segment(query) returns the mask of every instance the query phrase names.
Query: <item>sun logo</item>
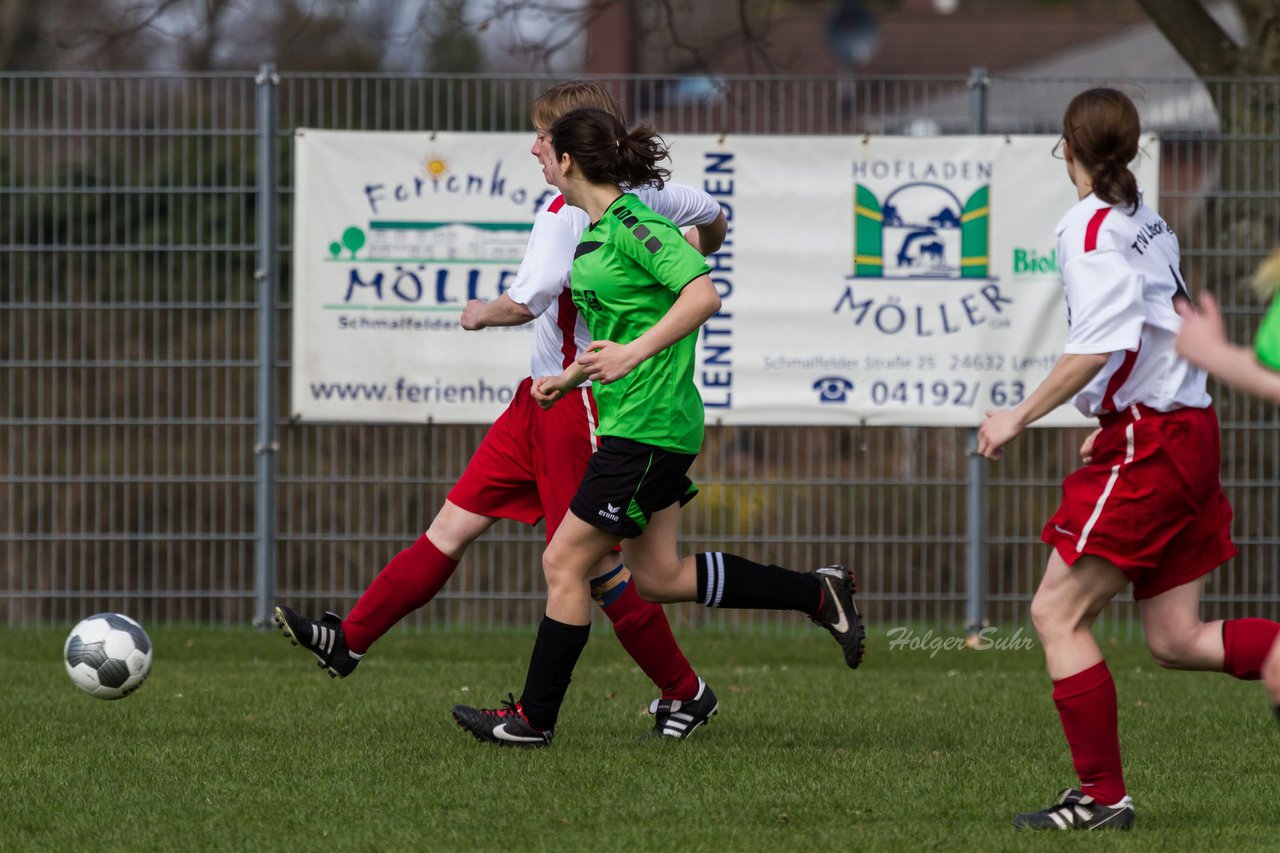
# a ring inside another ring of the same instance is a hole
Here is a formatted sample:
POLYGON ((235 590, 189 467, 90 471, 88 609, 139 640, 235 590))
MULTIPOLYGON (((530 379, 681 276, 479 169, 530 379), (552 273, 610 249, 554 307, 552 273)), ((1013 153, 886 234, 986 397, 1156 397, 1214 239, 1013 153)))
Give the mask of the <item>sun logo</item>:
POLYGON ((430 157, 423 164, 424 169, 428 177, 434 181, 438 181, 442 177, 448 172, 448 166, 445 161, 437 157, 430 157))

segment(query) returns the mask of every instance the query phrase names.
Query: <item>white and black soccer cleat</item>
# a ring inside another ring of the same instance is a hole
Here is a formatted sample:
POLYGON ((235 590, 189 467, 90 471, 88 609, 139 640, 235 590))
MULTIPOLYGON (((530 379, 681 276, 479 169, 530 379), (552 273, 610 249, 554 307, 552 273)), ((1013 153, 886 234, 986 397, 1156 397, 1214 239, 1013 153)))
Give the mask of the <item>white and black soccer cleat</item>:
POLYGON ((822 586, 822 603, 817 614, 811 616, 812 621, 828 630, 841 646, 847 665, 851 668, 857 668, 863 659, 865 648, 865 628, 853 598, 857 588, 850 571, 842 566, 834 565, 817 569, 812 572, 822 586))
POLYGON ((294 645, 300 645, 312 652, 319 662, 319 667, 328 671, 331 677, 337 678, 349 675, 359 663, 362 656, 352 653, 347 645, 341 625, 343 619, 334 613, 326 610, 319 622, 307 618, 287 607, 281 605, 274 608, 275 621, 294 645))
POLYGON ((684 700, 661 698, 654 700, 649 707, 649 713, 655 716, 655 723, 652 732, 653 736, 679 740, 687 739, 699 727, 707 723, 718 711, 718 700, 711 688, 700 678, 698 678, 698 691, 692 699, 684 700))
POLYGON ((509 694, 501 709, 482 709, 456 704, 450 712, 459 726, 480 741, 509 746, 532 747, 532 748, 550 746, 553 736, 553 730, 538 730, 530 724, 513 695, 509 694))
POLYGON ((1089 830, 1106 829, 1131 830, 1135 817, 1132 800, 1127 796, 1114 807, 1105 806, 1076 789, 1065 789, 1060 792, 1058 803, 1052 807, 1036 812, 1018 814, 1013 818, 1012 825, 1019 830, 1089 830))

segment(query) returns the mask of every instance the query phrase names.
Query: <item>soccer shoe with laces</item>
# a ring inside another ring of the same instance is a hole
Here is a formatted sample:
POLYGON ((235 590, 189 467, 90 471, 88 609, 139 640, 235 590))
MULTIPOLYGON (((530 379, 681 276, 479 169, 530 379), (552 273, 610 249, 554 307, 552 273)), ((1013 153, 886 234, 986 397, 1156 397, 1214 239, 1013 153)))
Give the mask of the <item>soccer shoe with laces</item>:
POLYGON ((319 622, 313 621, 284 606, 276 606, 274 610, 276 622, 294 645, 300 645, 312 652, 319 661, 319 667, 328 671, 332 678, 346 677, 357 667, 361 656, 354 655, 347 646, 341 625, 342 619, 334 613, 326 611, 319 622))
POLYGON ((1038 812, 1017 814, 1012 820, 1014 828, 1028 830, 1085 830, 1106 829, 1129 830, 1133 826, 1135 814, 1132 800, 1127 796, 1115 807, 1108 807, 1096 802, 1093 798, 1073 789, 1064 789, 1059 796, 1058 804, 1038 812))
POLYGON ((814 570, 812 574, 817 577, 822 586, 823 597, 819 612, 810 617, 812 621, 828 630, 841 646, 847 665, 851 668, 858 668, 864 654, 865 628, 853 599, 857 588, 850 571, 843 566, 833 565, 814 570))
POLYGON ((550 746, 553 736, 553 730, 540 731, 529 724, 510 692, 501 709, 482 709, 459 705, 453 706, 451 713, 458 725, 464 730, 472 734, 478 741, 495 743, 508 746, 539 747, 550 746))
POLYGON ((718 700, 714 693, 701 678, 698 678, 698 691, 692 699, 684 700, 661 698, 654 700, 649 707, 649 713, 655 716, 655 723, 652 732, 652 736, 682 740, 687 738, 700 726, 708 722, 710 717, 718 713, 718 700))

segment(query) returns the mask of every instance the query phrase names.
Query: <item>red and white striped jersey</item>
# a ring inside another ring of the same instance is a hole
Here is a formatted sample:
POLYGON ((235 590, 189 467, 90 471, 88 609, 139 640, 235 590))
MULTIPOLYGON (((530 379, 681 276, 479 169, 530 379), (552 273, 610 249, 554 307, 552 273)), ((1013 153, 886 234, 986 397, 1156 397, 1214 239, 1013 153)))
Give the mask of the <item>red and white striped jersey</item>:
MULTIPOLYGON (((530 376, 537 377, 558 375, 573 362, 590 341, 590 335, 571 298, 570 273, 578 241, 590 223, 588 213, 565 203, 563 196, 557 196, 536 214, 529 243, 513 284, 506 292, 510 299, 525 306, 535 315, 530 376)), ((648 186, 631 190, 649 207, 680 227, 710 224, 720 214, 720 205, 709 194, 688 186, 666 183, 661 191, 648 186)))
POLYGON ((1179 269, 1180 250, 1175 234, 1153 208, 1142 204, 1131 214, 1123 207, 1113 207, 1091 193, 1070 209, 1057 226, 1058 252, 1068 311, 1069 332, 1063 351, 1068 354, 1112 353, 1104 368, 1072 401, 1083 414, 1092 417, 1140 403, 1162 412, 1184 407, 1203 408, 1210 404, 1205 373, 1177 356, 1173 344, 1182 322, 1173 306, 1174 297, 1187 295, 1179 269))

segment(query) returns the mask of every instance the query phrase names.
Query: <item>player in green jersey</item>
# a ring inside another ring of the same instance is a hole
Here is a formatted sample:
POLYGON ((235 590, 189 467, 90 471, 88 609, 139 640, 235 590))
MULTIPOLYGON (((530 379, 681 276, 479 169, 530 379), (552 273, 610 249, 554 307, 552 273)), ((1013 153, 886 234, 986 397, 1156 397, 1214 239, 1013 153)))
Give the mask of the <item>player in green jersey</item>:
MULTIPOLYGON (((1252 347, 1235 345, 1228 341, 1217 301, 1207 291, 1201 294, 1198 310, 1186 302, 1178 303, 1177 310, 1184 320, 1175 345, 1178 354, 1222 381, 1240 390, 1280 404, 1280 249, 1258 269, 1254 279, 1254 289, 1271 303, 1259 327, 1252 347)), ((1276 717, 1280 722, 1280 640, 1276 640, 1262 667, 1262 678, 1275 708, 1276 717)))
POLYGON ((587 322, 593 340, 582 355, 558 377, 544 377, 532 386, 538 404, 547 406, 590 379, 600 414, 599 443, 568 512, 544 553, 543 568, 549 589, 546 614, 539 627, 522 696, 496 711, 455 705, 452 713, 459 724, 481 741, 530 746, 548 746, 574 666, 588 638, 591 609, 586 575, 598 559, 621 542, 625 562, 642 597, 655 602, 701 601, 705 606, 801 611, 831 632, 841 646, 847 666, 856 668, 863 654, 864 629, 852 597, 855 587, 849 570, 831 565, 805 574, 718 551, 681 557, 676 546, 681 507, 697 493, 687 473, 701 447, 705 414, 693 377, 697 329, 722 307, 705 261, 673 225, 622 189, 647 184, 660 186, 669 173, 657 164, 668 155, 661 139, 644 125, 628 131, 613 115, 599 109, 579 109, 562 116, 551 128, 543 171, 570 204, 586 211, 591 221, 578 246, 571 276, 573 301, 587 322))

